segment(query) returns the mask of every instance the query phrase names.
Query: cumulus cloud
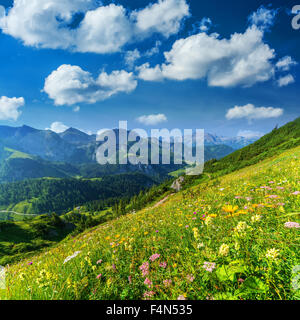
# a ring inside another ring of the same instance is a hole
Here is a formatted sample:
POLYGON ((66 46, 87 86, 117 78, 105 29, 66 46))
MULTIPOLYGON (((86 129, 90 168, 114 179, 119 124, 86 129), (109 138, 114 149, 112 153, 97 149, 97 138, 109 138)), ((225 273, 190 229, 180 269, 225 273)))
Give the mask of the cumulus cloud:
POLYGON ((274 21, 277 14, 278 10, 274 9, 269 9, 262 5, 258 10, 250 15, 248 19, 251 24, 255 25, 264 30, 266 30, 270 28, 270 27, 274 25, 274 21))
POLYGON ((125 62, 128 67, 132 69, 136 61, 137 60, 141 58, 141 54, 138 49, 136 49, 132 51, 127 51, 125 55, 125 62))
POLYGON ((120 51, 124 45, 135 40, 141 40, 155 33, 159 33, 166 37, 179 32, 182 20, 189 15, 189 7, 185 0, 159 0, 145 8, 131 12, 127 10, 121 5, 112 4, 99 6, 99 2, 92 0, 15 0, 12 9, 11 7, 6 14, 4 8, 0 5, 0 28, 5 33, 23 41, 24 45, 46 48, 59 49, 66 49, 81 52, 108 53, 120 51))
POLYGON ((9 98, 5 96, 1 96, 3 97, 0 97, 0 120, 12 120, 16 121, 19 117, 21 114, 21 110, 20 112, 19 108, 25 105, 25 101, 23 97, 18 98, 14 97, 13 98, 9 98))
POLYGON ((276 63, 277 70, 278 69, 282 71, 289 71, 291 67, 297 65, 297 62, 293 60, 290 56, 285 56, 276 63))
POLYGON ((281 116, 284 112, 284 110, 280 108, 266 107, 256 107, 252 104, 248 104, 244 106, 236 106, 233 108, 228 110, 226 117, 228 120, 245 118, 249 120, 249 121, 259 119, 277 118, 281 116))
POLYGON ((279 87, 283 87, 288 85, 294 83, 295 81, 294 77, 290 74, 287 75, 282 77, 277 80, 277 84, 279 87))
POLYGON ((189 7, 186 2, 186 0, 159 0, 158 2, 150 5, 144 9, 137 11, 133 12, 131 16, 136 22, 136 29, 139 34, 146 34, 150 32, 155 32, 160 33, 166 37, 168 37, 173 34, 175 34, 179 31, 181 22, 183 18, 189 16, 189 7))
POLYGON ((257 131, 245 130, 240 130, 237 135, 238 137, 242 137, 248 139, 253 139, 262 137, 265 134, 257 131))
POLYGON ((61 65, 58 69, 54 71, 45 79, 44 92, 46 92, 50 98, 54 100, 55 105, 73 105, 79 103, 90 103, 90 104, 107 99, 116 94, 122 92, 129 93, 135 89, 137 85, 137 82, 134 78, 133 74, 125 71, 113 71, 110 75, 103 71, 99 74, 98 78, 94 79, 90 72, 82 70, 79 66, 65 65, 61 65))
POLYGON ((53 122, 50 127, 51 128, 47 128, 44 130, 50 130, 56 133, 61 133, 67 130, 68 129, 70 128, 61 122, 53 122))
POLYGON ((163 114, 154 114, 150 115, 144 115, 137 118, 136 120, 141 123, 145 125, 156 125, 160 123, 166 122, 167 121, 167 117, 163 114))
POLYGON ((194 79, 207 79, 209 85, 217 87, 251 86, 258 82, 263 82, 268 80, 273 77, 275 71, 271 60, 275 57, 275 51, 263 42, 263 31, 254 26, 250 26, 243 34, 239 33, 235 33, 228 39, 222 39, 215 33, 209 35, 203 32, 183 39, 177 40, 173 45, 171 51, 164 53, 166 62, 151 68, 148 63, 139 67, 139 78, 148 81, 155 81, 165 79, 181 80, 194 79))

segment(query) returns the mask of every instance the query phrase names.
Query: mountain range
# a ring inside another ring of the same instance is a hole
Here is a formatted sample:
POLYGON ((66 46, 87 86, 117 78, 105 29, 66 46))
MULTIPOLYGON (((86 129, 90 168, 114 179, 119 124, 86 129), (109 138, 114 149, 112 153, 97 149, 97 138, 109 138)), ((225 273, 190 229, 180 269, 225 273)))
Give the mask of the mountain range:
MULTIPOLYGON (((126 165, 99 165, 96 161, 96 150, 101 143, 96 141, 96 134, 89 135, 75 128, 70 128, 61 133, 56 133, 50 130, 40 130, 24 125, 20 127, 0 126, 0 182, 7 182, 16 181, 30 178, 53 177, 65 178, 63 177, 74 177, 78 176, 90 178, 99 177, 106 175, 138 171, 142 172, 159 179, 166 177, 169 172, 179 169, 179 165, 141 165, 135 166, 130 164, 126 165)), ((235 150, 243 147, 253 142, 253 139, 248 139, 240 137, 230 138, 225 138, 210 134, 205 134, 205 160, 215 159, 219 159, 231 153, 235 150)))

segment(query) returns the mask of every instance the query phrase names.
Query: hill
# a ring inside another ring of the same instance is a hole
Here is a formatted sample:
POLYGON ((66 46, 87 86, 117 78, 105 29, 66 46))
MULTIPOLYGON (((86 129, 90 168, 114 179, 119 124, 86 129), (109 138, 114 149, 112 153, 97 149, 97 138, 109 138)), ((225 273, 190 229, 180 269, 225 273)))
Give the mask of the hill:
POLYGON ((293 277, 292 268, 300 263, 297 222, 299 222, 299 182, 300 146, 258 164, 196 186, 173 195, 160 205, 148 207, 134 214, 130 214, 87 231, 73 239, 66 239, 60 245, 10 267, 7 271, 7 283, 10 291, 2 291, 2 298, 11 299, 191 299, 299 299, 299 291, 293 290, 291 281, 293 277))
POLYGON ((35 214, 49 213, 53 212, 60 213, 68 211, 89 201, 97 200, 102 201, 110 199, 119 199, 133 196, 142 190, 156 183, 149 177, 140 173, 129 173, 111 176, 106 176, 100 179, 67 179, 47 178, 26 180, 12 183, 0 184, 0 209, 15 211, 20 213, 35 214))

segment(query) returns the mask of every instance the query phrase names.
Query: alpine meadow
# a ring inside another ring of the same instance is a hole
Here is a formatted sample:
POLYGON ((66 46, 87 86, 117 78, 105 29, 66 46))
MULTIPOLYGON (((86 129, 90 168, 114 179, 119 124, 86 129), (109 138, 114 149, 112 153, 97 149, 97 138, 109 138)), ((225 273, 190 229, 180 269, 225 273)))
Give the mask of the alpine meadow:
POLYGON ((17 300, 50 301, 97 301, 97 307, 106 302, 103 312, 107 317, 144 318, 151 315, 188 317, 198 308, 216 301, 299 301, 300 297, 300 129, 299 99, 300 59, 298 17, 300 6, 289 1, 277 0, 272 3, 262 0, 248 2, 179 0, 104 1, 88 0, 2 0, 0 6, 0 305, 17 300), (146 300, 155 301, 150 310, 146 300))

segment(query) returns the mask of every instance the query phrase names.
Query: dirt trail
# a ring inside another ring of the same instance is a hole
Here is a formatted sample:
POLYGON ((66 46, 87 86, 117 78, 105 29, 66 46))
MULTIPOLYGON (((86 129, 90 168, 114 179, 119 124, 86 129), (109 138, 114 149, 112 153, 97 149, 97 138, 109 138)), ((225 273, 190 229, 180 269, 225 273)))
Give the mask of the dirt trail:
POLYGON ((168 198, 174 194, 175 193, 173 193, 169 195, 164 198, 155 204, 152 208, 157 208, 158 207, 168 200, 168 198))

